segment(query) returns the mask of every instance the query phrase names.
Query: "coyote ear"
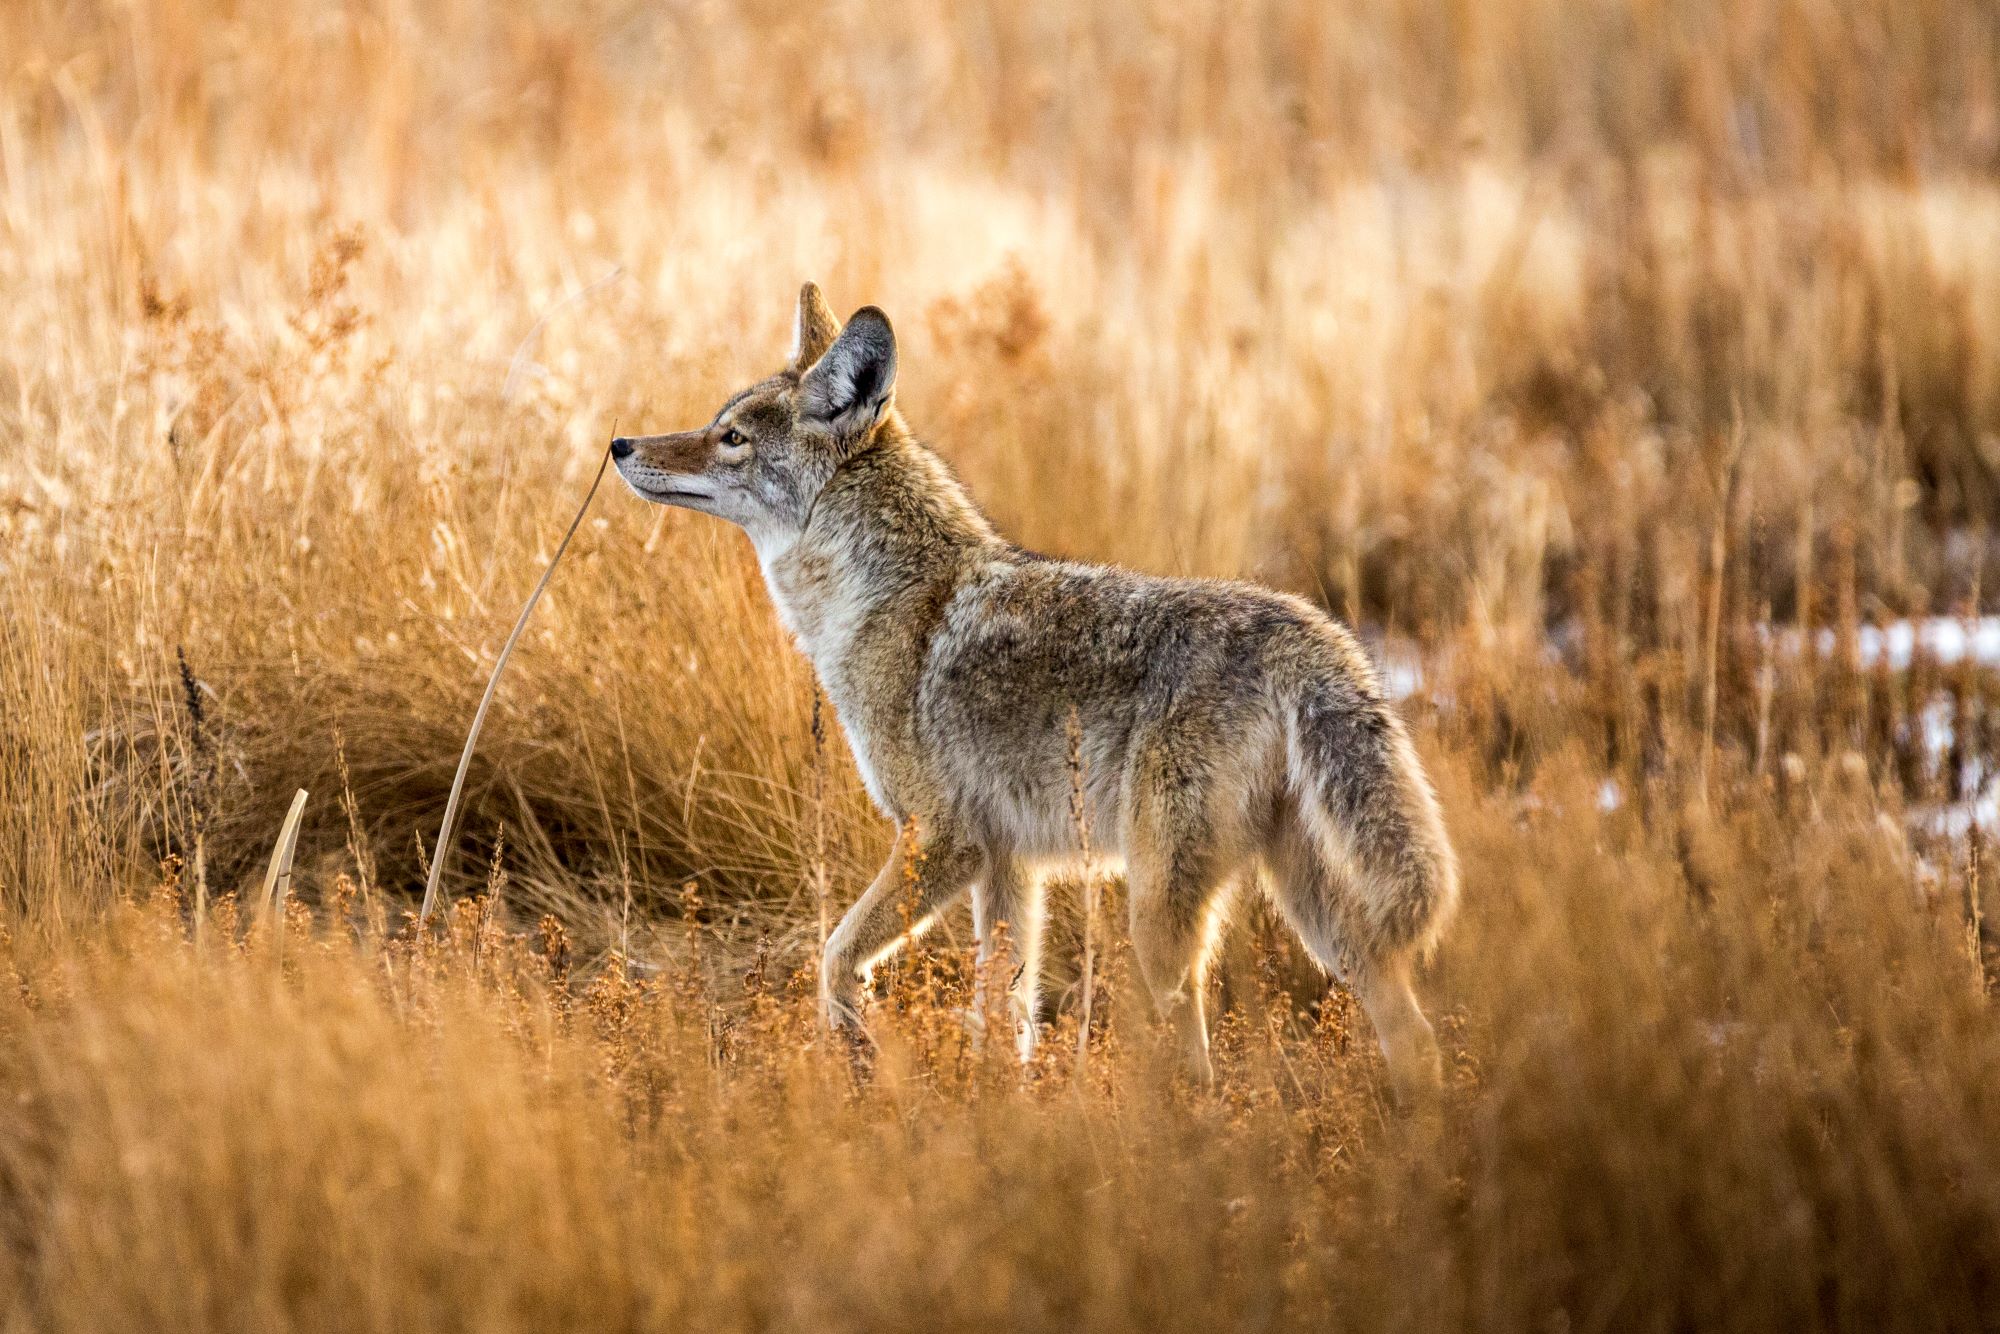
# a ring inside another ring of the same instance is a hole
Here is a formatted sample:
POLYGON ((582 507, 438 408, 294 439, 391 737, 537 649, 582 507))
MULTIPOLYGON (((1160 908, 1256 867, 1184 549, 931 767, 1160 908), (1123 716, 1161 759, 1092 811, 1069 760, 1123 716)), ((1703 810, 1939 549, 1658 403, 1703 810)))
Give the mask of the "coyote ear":
POLYGON ((804 375, 801 382, 801 408, 806 417, 825 423, 838 438, 851 442, 865 436, 885 413, 893 393, 896 364, 895 337, 886 316, 872 305, 856 312, 828 349, 804 375))
POLYGON ((820 359, 839 334, 841 326, 817 285, 807 281, 801 288, 798 298, 790 363, 792 371, 802 373, 820 359))

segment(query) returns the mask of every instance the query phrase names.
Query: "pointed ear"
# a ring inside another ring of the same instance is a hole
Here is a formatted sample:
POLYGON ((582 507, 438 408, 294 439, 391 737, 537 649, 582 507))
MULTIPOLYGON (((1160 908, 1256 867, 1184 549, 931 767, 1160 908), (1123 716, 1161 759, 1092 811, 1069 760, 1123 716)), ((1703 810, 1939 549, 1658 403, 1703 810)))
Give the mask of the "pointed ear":
POLYGON ((821 358, 840 332, 841 326, 817 285, 807 281, 800 290, 796 313, 790 367, 794 372, 802 373, 821 358))
POLYGON ((827 425, 838 439, 851 443, 864 437, 885 414, 893 393, 896 364, 895 337, 886 316, 872 305, 856 312, 828 349, 804 375, 801 382, 801 409, 804 416, 827 425))

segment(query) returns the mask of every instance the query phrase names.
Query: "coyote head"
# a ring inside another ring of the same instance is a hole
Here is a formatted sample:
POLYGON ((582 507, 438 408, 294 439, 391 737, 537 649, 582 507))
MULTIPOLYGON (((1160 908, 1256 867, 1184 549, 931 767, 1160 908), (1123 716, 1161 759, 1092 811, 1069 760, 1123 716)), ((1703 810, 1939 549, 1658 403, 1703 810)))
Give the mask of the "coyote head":
POLYGON ((822 486, 844 459, 867 447, 894 417, 895 338, 886 316, 872 305, 856 312, 843 329, 815 284, 806 283, 799 294, 793 356, 785 369, 731 397, 706 426, 679 433, 614 439, 610 448, 621 476, 642 499, 712 514, 742 526, 761 549, 771 541, 781 545, 801 531, 822 486))

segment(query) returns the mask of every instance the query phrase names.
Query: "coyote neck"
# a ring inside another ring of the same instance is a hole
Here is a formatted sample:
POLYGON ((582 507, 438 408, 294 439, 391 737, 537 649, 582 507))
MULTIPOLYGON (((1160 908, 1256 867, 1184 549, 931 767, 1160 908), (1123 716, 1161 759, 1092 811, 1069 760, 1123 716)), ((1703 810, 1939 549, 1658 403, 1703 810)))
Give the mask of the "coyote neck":
POLYGON ((804 530, 782 550, 759 550, 767 586, 781 620, 811 661, 838 708, 860 703, 855 686, 868 682, 874 695, 890 691, 919 664, 897 654, 920 647, 963 574, 1006 547, 940 459, 910 440, 872 448, 841 467, 823 489, 804 530))

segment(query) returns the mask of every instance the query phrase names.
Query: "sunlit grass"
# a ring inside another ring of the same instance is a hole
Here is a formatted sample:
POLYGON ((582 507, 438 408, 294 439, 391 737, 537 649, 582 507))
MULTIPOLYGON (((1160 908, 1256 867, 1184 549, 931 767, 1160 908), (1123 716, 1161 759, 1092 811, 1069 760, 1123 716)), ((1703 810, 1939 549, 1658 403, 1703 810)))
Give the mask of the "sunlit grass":
POLYGON ((14 1328, 1871 1327, 1977 1325, 2000 1301, 1993 867, 1962 826, 1994 763, 1988 667, 1863 660, 1868 626, 1991 611, 2000 401, 2000 21, 1982 4, 1572 4, 623 6, 138 4, 0 7, 0 956, 0 1309, 14 1328), (683 427, 781 360, 802 279, 896 321, 902 410, 1023 545, 1160 571, 1256 577, 1315 598, 1422 665, 1408 707, 1465 861, 1465 913, 1419 985, 1447 1046, 1449 1096, 1436 1122, 1392 1113, 1366 1021, 1245 898, 1217 979, 1219 1090, 1177 1086, 1127 985, 1115 881, 1093 933, 1092 1038, 1079 1052, 1080 887, 1057 886, 1048 1039, 1033 1070, 968 1035, 963 923, 887 971, 865 1060, 822 1037, 811 1000, 822 886, 844 907, 888 848, 834 729, 814 743, 814 681, 775 623, 745 541, 709 519, 601 493, 522 638, 480 737, 438 935, 408 922, 479 692, 611 431, 683 427), (280 952, 256 904, 293 792, 306 788, 280 952))

